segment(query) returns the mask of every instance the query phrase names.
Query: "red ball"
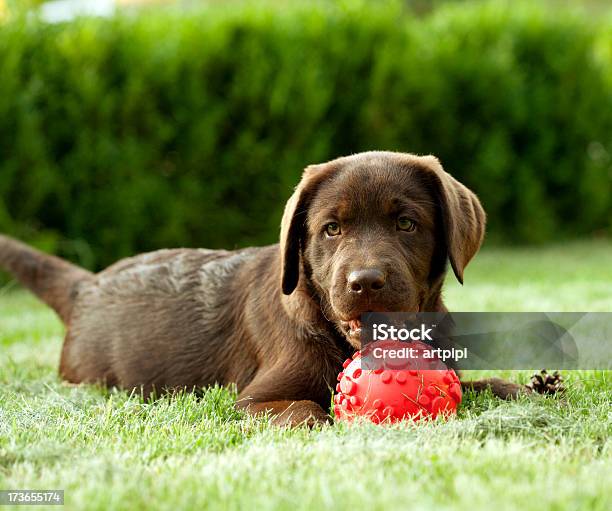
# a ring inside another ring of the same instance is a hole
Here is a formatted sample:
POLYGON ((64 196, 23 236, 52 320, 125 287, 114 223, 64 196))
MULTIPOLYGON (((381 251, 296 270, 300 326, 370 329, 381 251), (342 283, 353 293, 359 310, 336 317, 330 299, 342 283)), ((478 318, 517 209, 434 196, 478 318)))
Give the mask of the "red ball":
MULTIPOLYGON (((456 413, 456 409, 462 398, 461 386, 456 373, 437 360, 425 361, 421 358, 413 362, 406 359, 395 361, 389 360, 376 364, 374 369, 365 368, 372 363, 368 355, 368 363, 362 363, 362 353, 358 352, 343 364, 344 369, 338 376, 337 392, 334 398, 334 414, 337 419, 351 421, 356 417, 368 417, 373 423, 394 422, 405 419, 419 420, 423 418, 434 418, 440 414, 448 415, 456 413), (423 369, 429 366, 433 369, 423 369)), ((381 341, 367 345, 366 350, 371 350, 376 346, 390 349, 412 347, 417 351, 430 348, 421 342, 408 343, 393 341, 381 341)))

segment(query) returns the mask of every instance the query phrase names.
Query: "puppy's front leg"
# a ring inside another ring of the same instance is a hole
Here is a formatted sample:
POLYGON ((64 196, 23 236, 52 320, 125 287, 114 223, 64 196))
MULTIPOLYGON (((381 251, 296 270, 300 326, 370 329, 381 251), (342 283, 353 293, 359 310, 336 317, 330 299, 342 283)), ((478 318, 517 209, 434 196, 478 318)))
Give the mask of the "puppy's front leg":
POLYGON ((321 406, 311 399, 319 393, 309 387, 308 383, 313 381, 313 377, 297 370, 288 370, 289 364, 283 363, 256 376, 254 380, 240 392, 236 406, 254 415, 269 413, 273 416, 273 423, 277 425, 293 427, 305 425, 311 427, 317 424, 330 423, 332 418, 321 406))
POLYGON ((471 381, 461 381, 462 391, 471 390, 477 392, 481 392, 490 389, 493 395, 502 399, 508 400, 517 398, 521 395, 529 394, 532 391, 527 386, 518 384, 498 378, 488 378, 484 379, 471 381))

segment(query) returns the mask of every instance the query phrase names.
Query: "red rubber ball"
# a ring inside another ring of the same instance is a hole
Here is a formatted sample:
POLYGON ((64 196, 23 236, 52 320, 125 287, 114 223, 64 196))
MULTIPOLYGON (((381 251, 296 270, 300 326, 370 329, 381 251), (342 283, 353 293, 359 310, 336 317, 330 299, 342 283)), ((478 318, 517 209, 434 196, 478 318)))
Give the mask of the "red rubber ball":
MULTIPOLYGON (((338 382, 334 399, 334 414, 337 419, 351 421, 356 417, 368 417, 373 423, 392 422, 406 419, 419 420, 425 418, 434 418, 441 414, 447 415, 454 414, 462 398, 460 382, 455 372, 451 369, 440 369, 443 365, 435 360, 430 364, 437 369, 422 369, 423 363, 418 364, 419 369, 412 369, 404 362, 401 369, 390 369, 388 364, 374 369, 365 369, 361 361, 361 353, 357 351, 352 358, 345 361, 343 370, 338 376, 338 382)), ((406 346, 406 343, 388 341, 387 346, 406 346)), ((423 347, 422 343, 412 345, 423 347)))

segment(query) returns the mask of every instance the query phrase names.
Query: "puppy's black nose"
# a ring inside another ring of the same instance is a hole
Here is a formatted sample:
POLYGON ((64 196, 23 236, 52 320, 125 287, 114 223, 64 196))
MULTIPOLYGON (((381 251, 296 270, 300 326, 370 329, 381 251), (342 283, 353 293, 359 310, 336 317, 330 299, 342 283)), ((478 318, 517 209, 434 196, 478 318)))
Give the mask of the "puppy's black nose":
POLYGON ((384 287, 386 280, 384 273, 377 269, 365 269, 363 270, 358 270, 350 272, 348 279, 348 285, 350 293, 360 294, 364 292, 377 291, 384 287))

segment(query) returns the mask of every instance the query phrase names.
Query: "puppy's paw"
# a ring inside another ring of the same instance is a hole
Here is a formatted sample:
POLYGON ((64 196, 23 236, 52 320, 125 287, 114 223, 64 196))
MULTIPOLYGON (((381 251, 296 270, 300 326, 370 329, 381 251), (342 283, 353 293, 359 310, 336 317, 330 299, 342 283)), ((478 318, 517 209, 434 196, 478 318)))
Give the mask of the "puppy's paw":
POLYGON ((564 392, 566 387, 562 384, 564 380, 561 374, 557 371, 551 374, 550 374, 544 369, 537 373, 536 373, 531 377, 531 381, 525 386, 529 389, 534 392, 551 395, 564 392))
POLYGON ((272 424, 277 426, 294 428, 295 427, 304 427, 312 428, 318 425, 331 424, 332 420, 330 416, 320 406, 313 402, 307 401, 299 401, 293 403, 289 406, 281 413, 273 417, 272 424))

